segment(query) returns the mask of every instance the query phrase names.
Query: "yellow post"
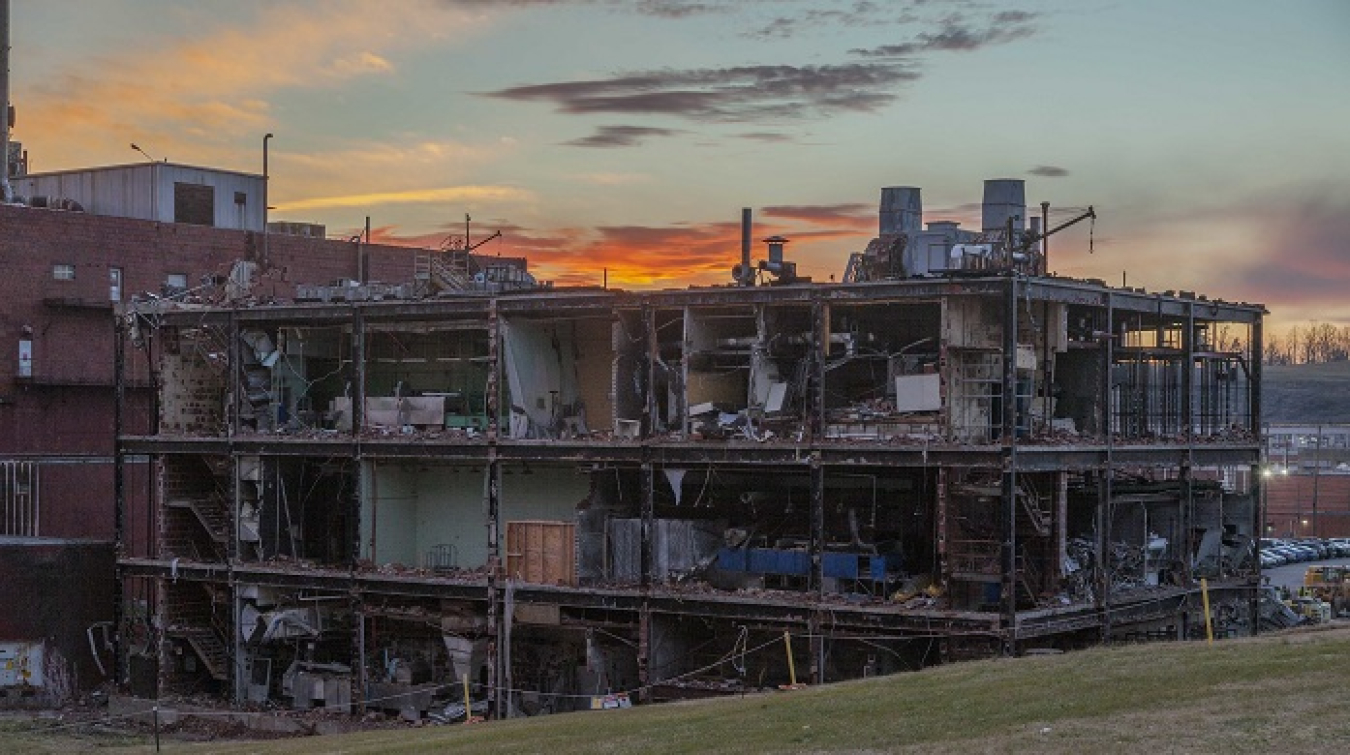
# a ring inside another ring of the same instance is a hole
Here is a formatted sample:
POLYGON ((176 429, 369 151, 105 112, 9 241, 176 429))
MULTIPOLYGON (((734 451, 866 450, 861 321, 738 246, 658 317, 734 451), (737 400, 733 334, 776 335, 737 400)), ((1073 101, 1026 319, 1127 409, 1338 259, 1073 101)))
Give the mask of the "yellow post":
POLYGON ((1207 640, 1207 644, 1212 644, 1213 640, 1213 629, 1210 606, 1210 602, 1207 587, 1207 580, 1203 578, 1199 581, 1201 586, 1207 640))
POLYGON ((472 715, 472 703, 470 693, 470 688, 469 675, 466 671, 462 676, 463 684, 465 711, 465 724, 472 724, 485 721, 482 717, 472 715))
POLYGON ((791 645, 790 633, 784 630, 784 639, 788 666, 790 674, 790 678, 791 686, 795 688, 797 685, 797 680, 795 672, 795 665, 791 645))

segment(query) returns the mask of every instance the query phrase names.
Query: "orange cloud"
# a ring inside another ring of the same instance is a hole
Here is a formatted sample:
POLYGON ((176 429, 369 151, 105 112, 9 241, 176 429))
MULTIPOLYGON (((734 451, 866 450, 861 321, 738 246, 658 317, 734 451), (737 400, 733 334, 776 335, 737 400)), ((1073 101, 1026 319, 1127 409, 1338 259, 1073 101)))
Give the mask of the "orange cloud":
POLYGON ((515 150, 515 145, 494 140, 481 144, 467 144, 453 141, 421 139, 411 135, 405 140, 383 142, 367 141, 346 144, 337 149, 304 152, 294 148, 284 135, 272 143, 272 197, 280 205, 332 192, 334 186, 361 186, 365 193, 397 192, 410 185, 434 185, 468 175, 469 171, 515 150))
POLYGON ((220 27, 220 13, 188 5, 179 12, 198 15, 200 30, 189 39, 161 40, 100 59, 82 61, 77 69, 46 71, 39 75, 15 69, 13 98, 21 115, 19 134, 43 170, 69 166, 45 165, 46 157, 57 155, 76 166, 108 162, 106 155, 125 155, 130 140, 155 146, 155 156, 184 161, 216 163, 240 135, 260 133, 274 124, 269 97, 287 88, 331 86, 361 76, 393 74, 397 69, 390 57, 403 50, 434 43, 449 30, 461 35, 483 21, 482 16, 427 2, 386 4, 373 14, 370 4, 353 0, 332 0, 318 10, 308 5, 267 3, 245 23, 220 27))
MULTIPOLYGON (((592 229, 564 228, 544 232, 491 222, 481 225, 485 237, 490 229, 503 231, 503 238, 482 249, 480 253, 526 258, 535 277, 563 286, 599 285, 607 278, 610 286, 638 289, 728 283, 732 266, 740 260, 740 226, 736 223, 693 223, 664 226, 611 226, 592 229)), ((799 262, 799 271, 805 275, 817 274, 823 279, 842 268, 848 252, 862 247, 867 235, 851 228, 825 229, 759 223, 755 228, 753 260, 765 256, 759 238, 782 234, 802 243, 795 256, 790 245, 787 256, 799 262), (828 242, 843 242, 824 255, 817 245, 828 242)), ((447 224, 435 233, 403 234, 390 225, 372 231, 373 242, 436 248, 449 236, 461 236, 459 225, 447 224)))
POLYGON ((297 200, 275 206, 278 212, 325 209, 367 207, 396 204, 415 204, 461 202, 495 202, 528 200, 531 196, 529 192, 512 187, 494 186, 460 186, 320 197, 297 200))
POLYGON ((332 75, 341 78, 348 78, 365 74, 390 73, 394 72, 394 65, 384 58, 369 51, 365 51, 351 56, 335 60, 327 69, 332 75))

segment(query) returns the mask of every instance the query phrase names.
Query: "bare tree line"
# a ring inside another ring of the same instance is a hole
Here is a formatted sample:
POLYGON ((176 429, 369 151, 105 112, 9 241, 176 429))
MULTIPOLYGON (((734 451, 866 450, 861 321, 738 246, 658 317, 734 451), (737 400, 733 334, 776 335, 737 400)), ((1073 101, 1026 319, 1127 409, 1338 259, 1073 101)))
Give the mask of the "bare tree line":
POLYGON ((1350 326, 1337 327, 1329 323, 1314 323, 1303 327, 1293 326, 1283 334, 1273 333, 1267 337, 1263 352, 1265 365, 1316 364, 1345 361, 1350 360, 1350 326))

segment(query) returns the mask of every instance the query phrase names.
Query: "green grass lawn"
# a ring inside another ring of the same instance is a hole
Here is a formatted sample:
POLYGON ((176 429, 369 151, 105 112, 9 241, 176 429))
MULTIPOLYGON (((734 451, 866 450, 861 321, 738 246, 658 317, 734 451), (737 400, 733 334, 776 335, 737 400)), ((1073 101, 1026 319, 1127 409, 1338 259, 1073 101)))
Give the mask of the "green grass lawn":
POLYGON ((1329 364, 1266 366, 1263 371, 1263 394, 1262 419, 1267 422, 1305 424, 1350 422, 1350 362, 1338 362, 1329 364))
MULTIPOLYGON (((268 741, 196 744, 166 741, 164 751, 202 753, 431 753, 454 752, 546 753, 869 752, 1246 752, 1341 751, 1350 749, 1350 719, 1341 708, 1350 682, 1350 630, 1348 626, 1216 643, 1172 643, 1096 649, 1068 654, 954 664, 913 673, 780 693, 486 723, 268 741)), ((7 752, 65 752, 98 748, 104 753, 153 751, 142 737, 138 746, 65 732, 20 731, 13 725, 0 730, 0 748, 7 752)))

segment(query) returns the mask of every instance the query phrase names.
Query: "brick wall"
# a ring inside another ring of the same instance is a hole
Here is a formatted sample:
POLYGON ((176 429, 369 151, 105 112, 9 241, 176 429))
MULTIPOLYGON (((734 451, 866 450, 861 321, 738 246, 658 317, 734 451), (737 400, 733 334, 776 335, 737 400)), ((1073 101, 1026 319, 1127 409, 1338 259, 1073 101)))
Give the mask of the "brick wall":
POLYGON ((1291 536, 1350 537, 1350 475, 1321 474, 1315 480, 1311 474, 1275 475, 1266 479, 1266 519, 1270 534, 1277 537, 1291 536), (1316 501, 1317 515, 1313 516, 1314 500, 1316 501))
MULTIPOLYGON (((169 274, 183 274, 193 286, 206 274, 227 275, 236 260, 253 260, 262 267, 259 295, 289 299, 297 283, 327 283, 356 276, 357 246, 349 242, 223 229, 101 216, 55 210, 0 206, 0 258, 5 264, 0 280, 0 457, 33 454, 102 456, 105 463, 71 465, 61 470, 58 483, 44 489, 42 505, 53 517, 44 521, 42 535, 111 538, 113 531, 113 490, 110 458, 113 451, 113 308, 110 302, 110 267, 121 267, 123 300, 139 292, 160 292, 169 274), (25 326, 31 330, 34 380, 17 380, 18 343, 25 326), (75 280, 53 280, 54 264, 74 265, 75 280)), ((143 352, 128 352, 127 374, 132 387, 125 419, 129 433, 145 432, 149 425, 149 368, 143 352)), ((370 279, 394 283, 412 280, 414 251, 408 248, 376 245, 367 248, 370 279)))

